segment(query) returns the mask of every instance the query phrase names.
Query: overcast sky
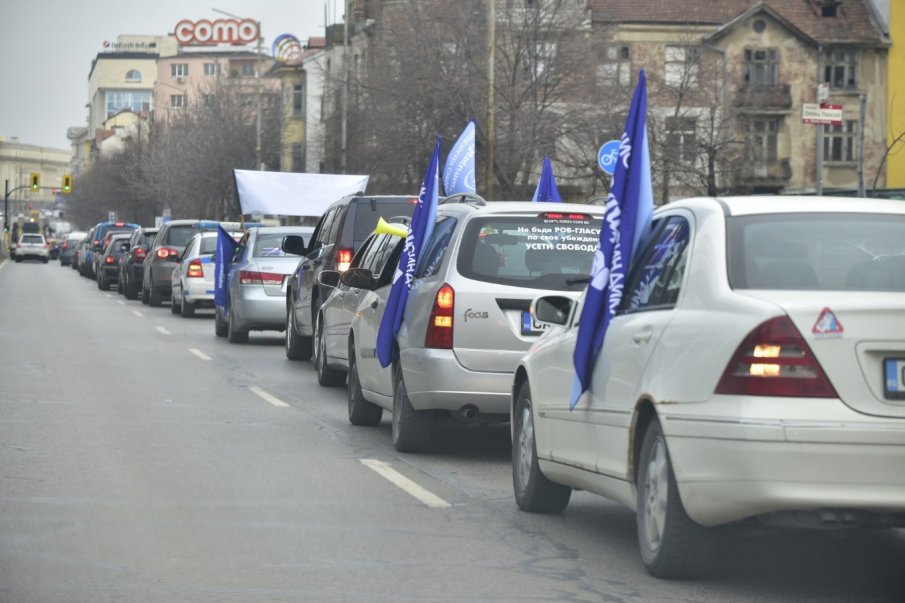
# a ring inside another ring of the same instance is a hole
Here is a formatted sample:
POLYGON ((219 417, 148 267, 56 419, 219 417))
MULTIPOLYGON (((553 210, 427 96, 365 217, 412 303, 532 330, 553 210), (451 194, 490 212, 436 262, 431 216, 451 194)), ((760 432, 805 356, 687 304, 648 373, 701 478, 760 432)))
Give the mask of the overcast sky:
POLYGON ((284 33, 293 34, 303 42, 310 36, 324 36, 325 7, 331 22, 341 22, 343 0, 153 0, 138 3, 119 0, 0 0, 0 137, 6 140, 16 136, 23 143, 69 150, 70 145, 65 132, 70 126, 86 126, 88 94, 87 83, 92 60, 103 50, 103 42, 123 34, 164 35, 172 32, 177 21, 224 18, 214 8, 236 15, 260 20, 266 50, 276 36, 284 33))

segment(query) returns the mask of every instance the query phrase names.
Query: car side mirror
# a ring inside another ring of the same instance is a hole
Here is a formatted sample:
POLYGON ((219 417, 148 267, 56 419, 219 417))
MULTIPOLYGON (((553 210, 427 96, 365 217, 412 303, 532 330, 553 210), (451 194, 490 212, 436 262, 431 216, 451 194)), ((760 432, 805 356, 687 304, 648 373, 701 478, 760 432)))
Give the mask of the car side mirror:
POLYGON ((340 274, 338 271, 328 270, 322 270, 317 277, 319 284, 329 287, 334 288, 340 283, 340 274))
POLYGON ((340 282, 345 285, 353 288, 371 290, 375 289, 375 280, 371 271, 364 268, 348 268, 345 272, 341 273, 340 282))
POLYGON ((542 297, 535 300, 532 304, 531 312, 535 319, 539 322, 547 323, 553 325, 563 325, 567 324, 574 303, 572 299, 562 296, 551 295, 542 297))
POLYGON ((281 250, 290 254, 300 256, 305 255, 308 251, 305 245, 303 237, 299 235, 288 235, 283 238, 281 245, 281 250))

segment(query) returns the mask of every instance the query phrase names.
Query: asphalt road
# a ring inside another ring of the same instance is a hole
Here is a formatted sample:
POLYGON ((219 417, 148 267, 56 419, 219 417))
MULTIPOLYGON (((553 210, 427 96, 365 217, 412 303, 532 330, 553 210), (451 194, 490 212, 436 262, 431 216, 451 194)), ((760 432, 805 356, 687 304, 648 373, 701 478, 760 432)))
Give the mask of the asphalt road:
POLYGON ((388 417, 378 428, 353 427, 346 420, 345 390, 318 387, 311 363, 286 360, 280 335, 253 333, 248 345, 233 345, 215 336, 211 313, 188 320, 106 291, 56 263, 5 263, 0 273, 0 602, 163 601, 197 602, 326 601, 550 601, 789 602, 905 601, 905 532, 726 534, 720 559, 709 578, 672 583, 648 577, 638 559, 633 513, 596 496, 577 492, 563 516, 541 516, 518 512, 512 497, 508 426, 445 429, 430 454, 402 455, 392 449, 388 417))

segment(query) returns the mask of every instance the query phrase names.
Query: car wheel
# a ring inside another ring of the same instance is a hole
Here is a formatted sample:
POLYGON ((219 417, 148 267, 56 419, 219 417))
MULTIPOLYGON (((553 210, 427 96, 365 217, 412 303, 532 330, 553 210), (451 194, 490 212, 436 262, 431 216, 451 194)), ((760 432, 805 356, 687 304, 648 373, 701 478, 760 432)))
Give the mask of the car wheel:
POLYGON ((117 293, 120 294, 124 294, 124 290, 123 283, 121 275, 120 275, 117 280, 117 293))
POLYGON ((688 578, 698 576, 707 570, 715 554, 717 542, 716 532, 698 525, 687 516, 680 499, 664 435, 658 421, 653 420, 646 429, 639 457, 636 488, 637 496, 637 534, 642 560, 648 572, 655 577, 666 578, 688 578))
POLYGON ((149 305, 150 301, 150 293, 149 289, 145 288, 143 288, 141 294, 141 300, 143 304, 148 305, 149 305))
POLYGON ((194 304, 186 300, 183 294, 182 301, 180 306, 181 312, 181 316, 184 318, 189 318, 193 317, 195 312, 195 308, 194 304))
POLYGON ((232 308, 230 308, 227 321, 227 338, 230 343, 247 343, 249 336, 248 331, 239 329, 232 308))
POLYGON ((520 387, 517 395, 513 418, 512 467, 513 487, 516 500, 520 510, 539 513, 561 513, 567 506, 571 496, 572 488, 551 481, 540 471, 537 458, 536 444, 532 410, 532 401, 529 383, 526 379, 520 387))
POLYGON ((48 258, 43 258, 43 260, 42 260, 44 264, 47 264, 49 260, 48 258))
POLYGON ((21 263, 22 259, 18 257, 17 257, 13 260, 17 263, 21 263))
POLYGON ((383 408, 366 400, 363 396, 357 368, 354 340, 350 338, 349 345, 348 399, 348 416, 351 424, 359 426, 375 426, 379 424, 382 418, 383 408))
POLYGON ((324 334, 323 318, 322 314, 318 314, 316 321, 315 330, 314 353, 313 359, 319 385, 330 387, 344 385, 346 376, 345 372, 329 367, 326 361, 326 340, 324 334))
POLYGON ((228 332, 228 325, 226 321, 222 317, 223 309, 219 306, 215 306, 215 318, 214 322, 215 326, 215 335, 218 337, 226 337, 228 332))
POLYGON ((107 285, 106 281, 102 274, 97 274, 96 279, 98 289, 102 290, 106 290, 108 288, 107 285))
POLYGON ((124 294, 127 299, 133 300, 137 298, 137 288, 135 284, 132 279, 128 278, 128 273, 124 274, 125 280, 123 290, 124 288, 124 294))
POLYGON ((394 384, 392 430, 393 443, 396 450, 402 452, 419 452, 428 448, 432 434, 433 422, 433 414, 428 411, 416 411, 409 400, 403 378, 401 366, 397 363, 394 369, 394 384))
POLYGON ((181 306, 176 303, 175 289, 171 294, 170 310, 172 314, 181 314, 181 306))
POLYGON ((312 338, 300 335, 296 324, 293 311, 290 307, 287 311, 287 321, 285 347, 287 358, 291 360, 307 360, 311 358, 312 354, 312 338))
POLYGON ((148 297, 148 304, 153 307, 160 307, 162 304, 162 292, 158 288, 154 287, 152 277, 148 297))

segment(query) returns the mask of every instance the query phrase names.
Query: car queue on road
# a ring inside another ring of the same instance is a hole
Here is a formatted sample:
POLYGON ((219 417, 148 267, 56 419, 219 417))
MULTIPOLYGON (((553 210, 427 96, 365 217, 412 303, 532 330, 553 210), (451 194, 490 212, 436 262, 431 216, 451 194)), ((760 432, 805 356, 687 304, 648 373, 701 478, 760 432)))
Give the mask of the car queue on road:
MULTIPOLYGON (((661 206, 628 274, 623 297, 599 355, 591 389, 576 400, 572 359, 580 318, 606 208, 570 203, 488 202, 474 195, 443 199, 418 264, 397 342, 399 359, 385 369, 378 361, 375 341, 410 223, 411 197, 357 197, 339 200, 311 227, 248 227, 215 221, 179 220, 155 230, 139 227, 109 242, 145 273, 118 280, 93 268, 100 287, 118 282, 121 294, 157 306, 171 294, 171 310, 188 318, 213 305, 213 233, 221 224, 241 244, 228 273, 228 307, 214 311, 215 334, 243 344, 254 330, 284 331, 286 358, 311 361, 322 386, 347 386, 348 421, 357 428, 376 425, 390 412, 393 447, 400 452, 429 451, 434 427, 443 423, 511 423, 514 498, 519 509, 553 514, 565 510, 573 489, 597 493, 636 510, 640 557, 651 575, 676 578, 704 574, 716 552, 722 527, 751 523, 770 528, 905 528, 905 215, 905 204, 893 201, 792 197, 701 198, 661 206), (146 258, 157 258, 152 278, 146 258)), ((101 225, 90 230, 74 254, 61 254, 61 264, 81 268, 84 243, 103 259, 95 239, 101 225)))

